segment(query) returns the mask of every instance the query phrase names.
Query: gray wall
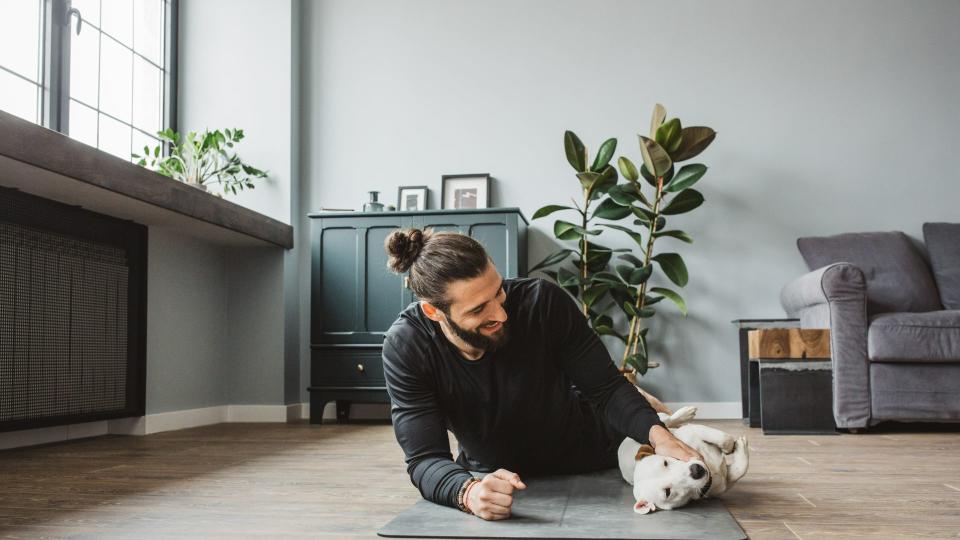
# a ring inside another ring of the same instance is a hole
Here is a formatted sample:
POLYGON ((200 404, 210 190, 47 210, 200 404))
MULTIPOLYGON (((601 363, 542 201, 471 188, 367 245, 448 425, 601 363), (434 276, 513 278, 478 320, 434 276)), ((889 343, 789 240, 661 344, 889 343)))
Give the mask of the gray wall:
MULTIPOLYGON (((794 245, 797 236, 871 230, 901 230, 918 237, 923 220, 958 220, 959 181, 951 165, 958 142, 960 73, 955 58, 960 46, 960 3, 953 1, 898 2, 869 0, 788 2, 763 0, 712 2, 596 1, 329 1, 305 2, 302 42, 302 111, 303 197, 307 211, 322 206, 359 208, 369 189, 380 189, 393 202, 398 185, 430 184, 435 208, 442 173, 489 172, 498 180, 492 194, 495 206, 519 206, 529 218, 541 204, 562 203, 578 195, 578 185, 563 157, 563 130, 574 129, 591 149, 611 135, 620 139, 620 152, 640 162, 635 133, 647 131, 651 107, 659 101, 688 124, 710 125, 720 132, 714 145, 698 159, 711 168, 698 187, 708 200, 699 210, 671 221, 696 239, 692 246, 665 239, 658 247, 683 253, 692 278, 684 292, 691 315, 659 314, 650 333, 654 355, 666 365, 648 375, 645 385, 667 401, 738 401, 737 338, 730 319, 783 316, 777 296, 783 283, 806 271, 794 245)), ((531 232, 531 263, 555 248, 551 218, 535 222, 531 232)), ((627 240, 605 232, 603 239, 627 247, 627 240)))

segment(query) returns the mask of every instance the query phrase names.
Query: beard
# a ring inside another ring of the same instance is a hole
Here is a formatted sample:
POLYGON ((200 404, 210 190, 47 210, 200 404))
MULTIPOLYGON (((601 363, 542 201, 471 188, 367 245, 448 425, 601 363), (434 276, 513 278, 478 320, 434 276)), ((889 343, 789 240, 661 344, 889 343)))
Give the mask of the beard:
POLYGON ((468 344, 472 346, 487 352, 492 352, 500 349, 505 345, 508 340, 509 335, 508 328, 508 322, 504 321, 501 325, 500 329, 490 335, 485 335, 480 332, 479 327, 475 330, 468 330, 458 325, 448 316, 446 320, 454 334, 468 344))

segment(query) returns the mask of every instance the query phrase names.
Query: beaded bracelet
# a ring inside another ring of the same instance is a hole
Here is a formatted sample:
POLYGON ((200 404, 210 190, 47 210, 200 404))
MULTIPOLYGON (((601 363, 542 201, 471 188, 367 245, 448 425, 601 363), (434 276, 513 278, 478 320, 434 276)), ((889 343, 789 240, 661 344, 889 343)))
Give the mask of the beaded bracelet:
POLYGON ((459 509, 469 514, 473 514, 473 512, 467 507, 465 499, 465 495, 470 487, 475 483, 481 481, 473 476, 461 485, 457 495, 457 504, 459 509))

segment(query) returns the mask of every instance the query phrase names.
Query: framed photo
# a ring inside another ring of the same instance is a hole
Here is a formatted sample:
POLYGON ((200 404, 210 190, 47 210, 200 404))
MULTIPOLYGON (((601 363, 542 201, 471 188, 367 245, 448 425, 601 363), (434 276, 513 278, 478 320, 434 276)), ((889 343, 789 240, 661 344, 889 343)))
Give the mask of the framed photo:
POLYGON ((418 211, 427 209, 427 200, 429 190, 427 186, 400 186, 398 189, 398 195, 397 210, 402 211, 418 211))
POLYGON ((490 177, 488 173, 477 174, 442 175, 441 209, 449 209, 489 208, 490 177))

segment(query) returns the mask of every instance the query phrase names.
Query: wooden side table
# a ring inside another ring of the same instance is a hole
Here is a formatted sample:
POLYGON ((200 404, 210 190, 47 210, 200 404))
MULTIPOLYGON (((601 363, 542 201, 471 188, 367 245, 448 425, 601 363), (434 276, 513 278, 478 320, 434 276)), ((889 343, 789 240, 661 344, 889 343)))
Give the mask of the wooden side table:
MULTIPOLYGON (((757 366, 759 397, 759 414, 760 426, 765 434, 836 434, 832 408, 832 369, 830 355, 830 333, 828 329, 805 330, 797 328, 768 328, 748 331, 748 354, 750 363, 757 366)), ((751 408, 751 418, 754 412, 751 408)))
POLYGON ((741 387, 742 415, 743 422, 751 427, 760 427, 759 363, 749 361, 748 334, 750 330, 777 328, 799 328, 800 320, 795 319, 738 319, 730 321, 738 327, 739 339, 739 360, 741 387))

